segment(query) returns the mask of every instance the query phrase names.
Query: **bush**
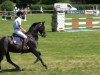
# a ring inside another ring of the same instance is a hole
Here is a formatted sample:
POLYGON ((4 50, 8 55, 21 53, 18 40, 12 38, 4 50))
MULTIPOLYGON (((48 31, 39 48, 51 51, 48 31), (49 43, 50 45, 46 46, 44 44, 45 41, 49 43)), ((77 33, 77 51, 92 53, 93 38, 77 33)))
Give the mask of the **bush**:
POLYGON ((1 10, 7 9, 5 10, 9 11, 12 11, 14 7, 13 4, 14 3, 8 0, 4 2, 1 4, 1 10))
POLYGON ((53 10, 53 5, 42 5, 43 9, 46 10, 53 10))
POLYGON ((97 5, 99 10, 100 9, 100 5, 92 4, 94 5, 90 4, 79 4, 77 5, 77 4, 73 6, 75 7, 79 10, 93 10, 93 7, 95 10, 97 5))
POLYGON ((40 10, 40 5, 31 5, 30 8, 32 10, 40 10))
POLYGON ((1 9, 1 3, 0 5, 0 11, 1 9))
MULTIPOLYGON (((40 10, 41 6, 42 6, 42 9, 45 10, 53 10, 53 5, 32 5, 30 7, 31 10, 40 10)), ((40 13, 40 11, 32 11, 32 13, 40 13)), ((44 13, 48 13, 46 12, 51 13, 52 13, 52 11, 44 11, 44 13)))
POLYGON ((32 10, 40 10, 40 7, 42 6, 43 10, 53 10, 53 5, 35 5, 31 5, 30 8, 32 10))

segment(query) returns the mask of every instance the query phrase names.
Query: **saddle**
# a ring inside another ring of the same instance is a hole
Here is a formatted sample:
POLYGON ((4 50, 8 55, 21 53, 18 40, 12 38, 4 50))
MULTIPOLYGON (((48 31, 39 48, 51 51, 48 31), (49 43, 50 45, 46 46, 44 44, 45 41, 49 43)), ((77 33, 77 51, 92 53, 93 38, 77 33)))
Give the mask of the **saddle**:
MULTIPOLYGON (((24 46, 24 38, 23 38, 18 35, 14 33, 12 35, 12 40, 13 44, 17 46, 18 48, 18 46, 22 49, 24 49, 23 46, 24 46)), ((28 42, 28 41, 25 43, 26 44, 28 42)), ((25 45, 25 47, 26 46, 28 45, 25 45)), ((27 49, 26 47, 25 50, 26 49, 27 49)))
POLYGON ((17 45, 22 45, 24 39, 18 35, 14 33, 13 32, 12 37, 13 43, 17 45))

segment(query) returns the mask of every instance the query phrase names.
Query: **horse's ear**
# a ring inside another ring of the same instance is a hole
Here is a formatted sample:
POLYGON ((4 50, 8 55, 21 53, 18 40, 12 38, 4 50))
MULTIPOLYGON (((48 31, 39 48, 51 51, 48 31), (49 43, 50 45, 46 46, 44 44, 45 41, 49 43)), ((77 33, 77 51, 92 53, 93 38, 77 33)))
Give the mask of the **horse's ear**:
POLYGON ((42 22, 45 23, 45 21, 42 22))
POLYGON ((44 26, 45 21, 43 21, 42 23, 44 26))

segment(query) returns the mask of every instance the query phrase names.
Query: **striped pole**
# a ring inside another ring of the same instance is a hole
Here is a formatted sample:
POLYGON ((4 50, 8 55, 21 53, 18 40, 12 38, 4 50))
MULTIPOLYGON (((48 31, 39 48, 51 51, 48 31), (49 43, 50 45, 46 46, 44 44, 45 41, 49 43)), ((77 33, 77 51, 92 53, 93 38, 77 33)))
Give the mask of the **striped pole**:
MULTIPOLYGON (((94 27, 91 27, 95 29, 100 28, 100 26, 93 26, 94 27)), ((78 27, 78 29, 86 29, 88 27, 78 27)), ((73 27, 69 27, 67 28, 67 27, 64 29, 71 29, 69 30, 73 29, 73 27)))
POLYGON ((92 22, 73 22, 65 23, 65 25, 78 25, 91 24, 99 24, 100 22, 98 21, 94 21, 92 22))
POLYGON ((100 26, 94 26, 92 25, 99 24, 100 24, 100 22, 98 21, 94 21, 92 22, 75 22, 65 23, 65 30, 66 29, 77 29, 84 28, 82 29, 89 28, 100 28, 100 26), (80 26, 83 25, 87 25, 83 27, 80 26), (66 27, 67 26, 73 26, 71 27, 66 27))
POLYGON ((100 19, 100 17, 93 17, 91 18, 65 18, 65 20, 80 20, 91 19, 100 19))

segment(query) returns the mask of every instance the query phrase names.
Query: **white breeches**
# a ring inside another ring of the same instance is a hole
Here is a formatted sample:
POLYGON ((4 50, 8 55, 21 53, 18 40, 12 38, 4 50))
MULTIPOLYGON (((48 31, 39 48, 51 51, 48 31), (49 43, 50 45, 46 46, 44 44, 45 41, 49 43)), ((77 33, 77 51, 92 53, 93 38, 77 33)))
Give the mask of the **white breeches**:
POLYGON ((23 32, 19 31, 15 31, 15 33, 21 37, 26 39, 27 37, 23 32))

